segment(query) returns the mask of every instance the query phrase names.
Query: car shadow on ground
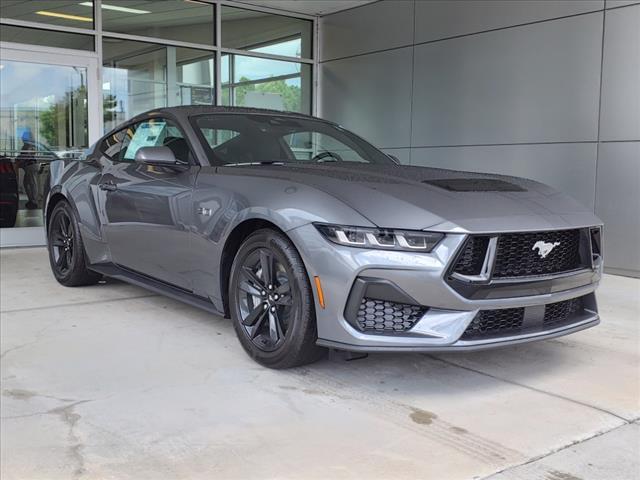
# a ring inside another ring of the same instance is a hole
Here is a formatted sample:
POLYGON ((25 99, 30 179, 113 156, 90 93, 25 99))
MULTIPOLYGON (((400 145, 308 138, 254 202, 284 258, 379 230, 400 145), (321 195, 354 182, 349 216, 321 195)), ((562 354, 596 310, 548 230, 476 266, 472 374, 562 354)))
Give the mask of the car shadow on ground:
MULTIPOLYGON (((526 386, 546 377, 560 374, 565 369, 574 367, 577 361, 573 350, 579 345, 572 341, 567 341, 568 336, 474 352, 438 353, 373 353, 358 359, 347 360, 344 352, 328 351, 322 359, 315 363, 287 370, 269 370, 277 375, 323 382, 340 390, 357 388, 390 393, 399 392, 434 395, 456 395, 471 391, 485 390, 489 392, 504 386, 505 382, 516 385, 526 386), (496 370, 502 374, 493 374, 496 370)), ((195 322, 200 332, 210 336, 225 335, 230 342, 230 348, 236 348, 244 354, 238 341, 230 319, 206 313, 194 307, 163 297, 159 296, 146 301, 162 304, 167 301, 173 314, 183 311, 189 322, 195 322)), ((256 363, 251 369, 255 371, 268 370, 256 363)))
POLYGON ((447 354, 414 353, 398 354, 372 354, 362 359, 346 361, 338 356, 331 356, 314 365, 304 367, 312 377, 316 372, 338 378, 350 384, 379 391, 444 396, 462 394, 472 391, 478 392, 485 390, 489 392, 505 387, 505 383, 521 386, 536 384, 539 379, 559 374, 566 368, 571 368, 575 362, 566 346, 558 342, 546 341, 507 347, 490 351, 447 354))

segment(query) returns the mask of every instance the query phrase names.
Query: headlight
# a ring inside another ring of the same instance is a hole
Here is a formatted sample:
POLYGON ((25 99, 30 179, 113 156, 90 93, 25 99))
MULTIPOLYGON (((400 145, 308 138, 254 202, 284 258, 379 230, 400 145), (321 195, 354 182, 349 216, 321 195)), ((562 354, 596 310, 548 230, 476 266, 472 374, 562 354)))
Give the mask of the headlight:
POLYGON ((398 230, 345 226, 314 223, 319 232, 328 240, 337 244, 353 247, 373 249, 396 250, 427 253, 431 251, 445 235, 441 233, 431 232, 398 230))

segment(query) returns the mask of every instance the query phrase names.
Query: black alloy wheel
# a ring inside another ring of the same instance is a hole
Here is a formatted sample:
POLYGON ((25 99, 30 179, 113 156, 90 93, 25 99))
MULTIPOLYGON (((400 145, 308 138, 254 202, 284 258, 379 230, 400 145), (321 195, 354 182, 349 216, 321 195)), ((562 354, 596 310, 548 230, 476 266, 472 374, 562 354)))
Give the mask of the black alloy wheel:
POLYGON ((53 260, 57 272, 62 276, 68 275, 73 265, 75 245, 74 238, 74 229, 72 228, 71 219, 68 212, 64 209, 59 209, 55 212, 55 216, 51 220, 49 234, 53 260))
POLYGON ((47 233, 49 256, 52 272, 59 283, 66 286, 76 286, 91 285, 97 283, 103 276, 88 269, 88 264, 77 220, 70 204, 65 200, 61 200, 56 204, 51 213, 47 233))
POLYGON ((289 239, 281 233, 270 229, 263 229, 252 234, 242 243, 232 266, 229 288, 229 307, 238 338, 248 354, 261 364, 273 368, 287 368, 312 362, 320 358, 325 350, 315 345, 317 337, 314 300, 306 270, 299 254, 289 239))
POLYGON ((293 302, 289 276, 283 264, 277 260, 273 252, 266 248, 258 248, 245 258, 241 266, 238 301, 239 310, 242 318, 242 325, 253 344, 258 348, 265 351, 273 351, 284 341, 292 315, 295 315, 298 302, 293 302))

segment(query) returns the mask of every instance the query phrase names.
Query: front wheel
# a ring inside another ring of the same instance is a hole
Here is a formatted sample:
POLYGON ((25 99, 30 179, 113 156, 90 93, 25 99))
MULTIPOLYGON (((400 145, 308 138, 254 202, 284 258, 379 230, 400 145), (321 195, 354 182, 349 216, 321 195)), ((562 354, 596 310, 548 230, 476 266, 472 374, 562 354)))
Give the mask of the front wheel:
POLYGON ((230 313, 240 342, 249 355, 259 363, 271 368, 289 368, 313 362, 319 359, 326 350, 315 345, 317 334, 314 301, 306 270, 298 252, 288 238, 275 230, 263 229, 254 233, 243 242, 233 262, 229 290, 230 313))
POLYGON ((103 277, 98 273, 88 270, 86 256, 78 224, 73 210, 67 201, 61 200, 53 209, 48 226, 47 237, 49 256, 52 272, 59 283, 66 286, 78 286, 95 284, 103 277))

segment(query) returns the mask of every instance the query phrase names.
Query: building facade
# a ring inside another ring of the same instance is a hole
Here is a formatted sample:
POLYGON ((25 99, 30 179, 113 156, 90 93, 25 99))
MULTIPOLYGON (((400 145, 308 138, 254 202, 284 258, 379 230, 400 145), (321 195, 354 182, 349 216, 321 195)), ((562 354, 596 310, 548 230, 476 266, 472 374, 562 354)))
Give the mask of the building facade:
POLYGON ((105 132, 135 115, 152 108, 181 105, 226 105, 263 107, 309 113, 314 111, 314 53, 315 17, 226 1, 200 0, 98 0, 85 2, 80 0, 3 0, 0 9, 0 162, 0 171, 3 193, 0 238, 2 246, 43 244, 42 210, 51 159, 76 157, 105 132))

